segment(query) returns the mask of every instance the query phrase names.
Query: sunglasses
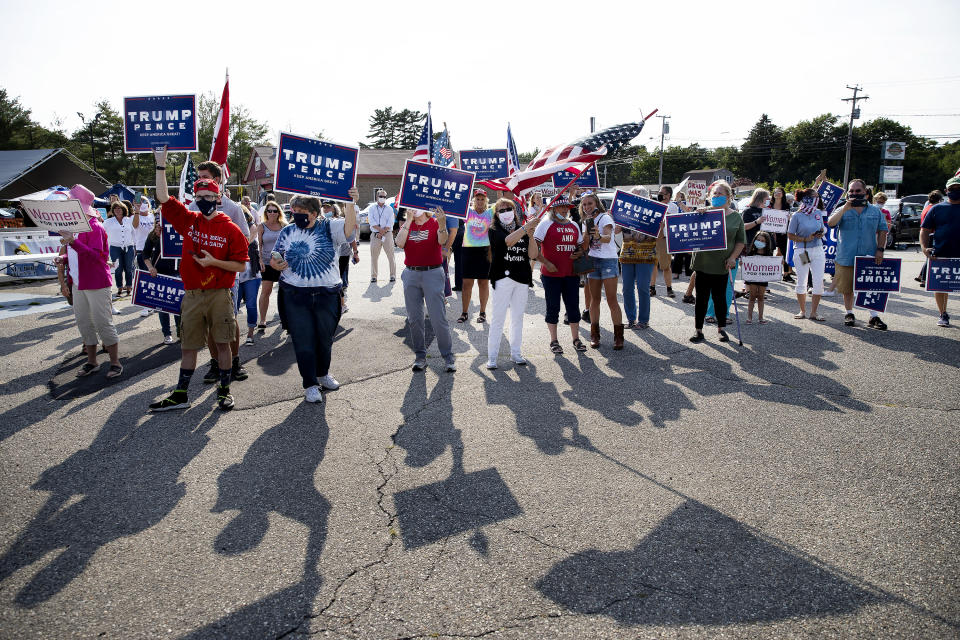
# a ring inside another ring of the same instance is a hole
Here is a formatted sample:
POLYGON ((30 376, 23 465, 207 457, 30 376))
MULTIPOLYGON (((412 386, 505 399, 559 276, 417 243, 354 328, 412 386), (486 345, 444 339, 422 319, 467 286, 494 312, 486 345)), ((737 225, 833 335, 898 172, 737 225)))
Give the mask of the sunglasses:
POLYGON ((499 213, 505 213, 512 212, 515 210, 512 208, 508 208, 504 209, 500 209, 496 212, 499 213))

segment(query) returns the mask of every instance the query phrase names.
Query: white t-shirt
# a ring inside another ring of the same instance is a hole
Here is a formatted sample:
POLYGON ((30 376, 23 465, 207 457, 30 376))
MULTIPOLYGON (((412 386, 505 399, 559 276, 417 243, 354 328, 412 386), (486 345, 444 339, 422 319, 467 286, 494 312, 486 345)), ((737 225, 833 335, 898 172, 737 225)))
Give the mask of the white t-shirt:
MULTIPOLYGON (((611 236, 610 242, 604 243, 599 240, 591 239, 589 254, 592 257, 603 259, 617 259, 618 255, 617 250, 617 246, 612 237, 613 236, 614 224, 612 217, 606 213, 602 213, 594 218, 596 225, 601 236, 607 233, 611 236)), ((582 222, 582 233, 587 236, 586 224, 582 222)))
MULTIPOLYGON (((142 251, 147 237, 154 227, 155 221, 155 216, 152 214, 141 214, 139 218, 139 226, 134 228, 133 229, 136 251, 142 251)), ((132 215, 131 217, 131 227, 132 225, 132 215)))

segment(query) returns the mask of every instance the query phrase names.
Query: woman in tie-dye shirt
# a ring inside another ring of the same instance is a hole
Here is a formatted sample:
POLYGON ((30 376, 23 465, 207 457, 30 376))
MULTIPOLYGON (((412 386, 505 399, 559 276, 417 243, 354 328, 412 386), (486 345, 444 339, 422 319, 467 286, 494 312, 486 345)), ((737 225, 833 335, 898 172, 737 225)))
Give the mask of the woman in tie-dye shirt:
MULTIPOLYGON (((291 336, 307 402, 324 402, 320 388, 335 390, 340 384, 329 374, 333 337, 341 316, 340 293, 342 283, 339 270, 338 249, 355 232, 357 211, 353 202, 346 203, 344 208, 345 218, 327 219, 321 217, 321 202, 317 197, 297 195, 291 201, 291 210, 294 224, 284 226, 277 238, 273 252, 281 254, 281 258, 271 257, 269 266, 281 272, 280 283, 288 329, 291 336)), ((355 188, 348 192, 355 201, 359 195, 355 188)))
POLYGON ((462 314, 456 322, 461 323, 467 322, 473 284, 477 280, 479 295, 480 312, 477 319, 477 323, 484 323, 486 319, 485 311, 489 295, 490 245, 488 233, 493 221, 493 211, 488 206, 487 194, 482 189, 475 189, 473 200, 473 207, 469 209, 463 229, 463 283, 461 295, 462 314))

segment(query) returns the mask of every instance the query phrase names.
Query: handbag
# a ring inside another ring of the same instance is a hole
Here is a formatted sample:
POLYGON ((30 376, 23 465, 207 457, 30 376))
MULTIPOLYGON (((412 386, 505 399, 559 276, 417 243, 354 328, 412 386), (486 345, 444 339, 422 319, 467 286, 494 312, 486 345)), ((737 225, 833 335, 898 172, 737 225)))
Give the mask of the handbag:
POLYGON ((579 257, 574 259, 572 265, 572 270, 575 275, 582 275, 587 274, 593 271, 595 267, 594 266, 593 258, 586 253, 585 253, 579 257))

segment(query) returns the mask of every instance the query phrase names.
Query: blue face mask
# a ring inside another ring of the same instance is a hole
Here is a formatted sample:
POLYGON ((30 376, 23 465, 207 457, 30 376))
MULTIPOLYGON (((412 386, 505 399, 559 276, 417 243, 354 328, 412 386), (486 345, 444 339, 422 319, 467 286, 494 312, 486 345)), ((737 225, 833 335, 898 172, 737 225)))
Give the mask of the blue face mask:
POLYGON ((293 213, 293 220, 295 225, 300 229, 304 229, 308 226, 309 222, 309 218, 308 214, 304 213, 293 213))
POLYGON ((766 242, 761 241, 757 241, 754 243, 757 249, 764 249, 767 245, 766 246, 766 242))
POLYGON ((711 205, 714 207, 722 207, 726 204, 728 199, 727 196, 711 196, 711 205))

